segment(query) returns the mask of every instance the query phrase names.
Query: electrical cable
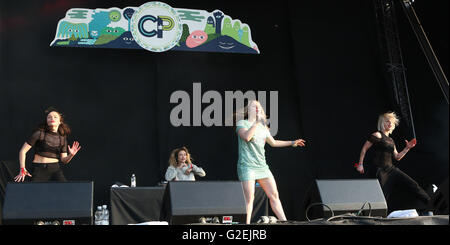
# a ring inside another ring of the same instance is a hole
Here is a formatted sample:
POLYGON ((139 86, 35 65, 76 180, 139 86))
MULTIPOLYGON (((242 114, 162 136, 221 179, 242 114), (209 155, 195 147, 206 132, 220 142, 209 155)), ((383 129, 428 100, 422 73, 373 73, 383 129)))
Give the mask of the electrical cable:
POLYGON ((368 204, 369 206, 369 213, 368 215, 370 218, 372 209, 370 202, 366 201, 360 209, 356 215, 356 216, 360 216, 360 215, 364 210, 365 205, 368 204))
POLYGON ((332 215, 330 216, 332 217, 334 216, 334 212, 328 205, 321 203, 313 203, 309 205, 306 210, 306 214, 305 214, 308 221, 311 221, 308 216, 308 212, 309 210, 312 206, 321 205, 326 207, 330 210, 332 215))

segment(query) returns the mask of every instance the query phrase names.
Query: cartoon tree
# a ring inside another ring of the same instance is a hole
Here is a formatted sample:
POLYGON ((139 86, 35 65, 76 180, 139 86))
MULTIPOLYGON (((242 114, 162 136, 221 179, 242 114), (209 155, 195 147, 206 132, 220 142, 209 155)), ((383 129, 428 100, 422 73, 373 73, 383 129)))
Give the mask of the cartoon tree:
POLYGON ((235 21, 233 25, 232 37, 236 40, 239 41, 241 41, 239 37, 239 34, 238 33, 240 29, 240 23, 239 21, 235 21))
POLYGON ((251 48, 250 41, 249 42, 250 36, 249 31, 250 31, 248 26, 246 25, 245 25, 242 30, 243 30, 242 40, 241 43, 251 48))
POLYGON ((130 31, 130 24, 133 13, 134 15, 135 10, 131 8, 128 8, 124 10, 123 14, 124 18, 128 21, 128 31, 130 31))
POLYGON ((223 22, 222 35, 226 35, 232 37, 233 33, 233 30, 231 24, 231 19, 227 17, 228 18, 225 18, 223 22))
POLYGON ((212 34, 215 34, 216 32, 214 23, 214 19, 210 16, 211 17, 208 17, 206 25, 204 30, 208 35, 208 36, 212 34))
POLYGON ((183 24, 183 28, 182 35, 180 39, 179 43, 185 43, 187 38, 190 34, 189 27, 187 24, 183 24))
POLYGON ((215 33, 221 35, 222 35, 222 31, 221 27, 222 23, 222 19, 224 18, 224 14, 220 11, 217 11, 213 13, 213 15, 215 19, 216 30, 215 33))

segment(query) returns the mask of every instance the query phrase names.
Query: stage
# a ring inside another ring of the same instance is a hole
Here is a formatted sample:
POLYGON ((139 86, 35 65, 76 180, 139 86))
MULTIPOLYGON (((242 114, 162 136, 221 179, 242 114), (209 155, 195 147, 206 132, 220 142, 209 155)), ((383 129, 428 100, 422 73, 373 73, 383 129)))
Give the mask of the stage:
POLYGON ((266 4, 248 1, 163 1, 168 14, 154 13, 148 0, 129 1, 45 0, 26 4, 21 1, 0 1, 0 134, 4 140, 0 142, 0 231, 27 229, 39 233, 36 240, 43 239, 41 230, 104 231, 118 236, 124 231, 142 233, 152 238, 162 236, 170 240, 198 240, 200 232, 217 231, 215 239, 283 241, 284 236, 299 239, 294 241, 353 240, 355 230, 368 231, 366 239, 386 239, 370 232, 381 231, 414 230, 413 238, 431 227, 448 227, 449 120, 448 111, 448 82, 442 87, 442 75, 448 76, 448 1, 416 1, 409 9, 404 6, 410 1, 377 0, 367 1, 285 1, 266 4), (246 225, 245 195, 237 168, 241 163, 243 139, 229 119, 250 104, 253 99, 259 101, 269 131, 266 138, 254 141, 261 145, 261 154, 276 182, 276 193, 267 193, 256 185, 250 225, 246 225), (19 153, 38 125, 46 120, 45 108, 57 107, 60 119, 70 126, 70 134, 63 133, 69 147, 78 141, 83 148, 62 161, 63 151, 56 155, 61 161, 60 168, 68 182, 55 187, 49 185, 39 188, 29 176, 24 176, 24 183, 14 183, 15 177, 24 173, 23 166, 36 178, 33 163, 39 147, 32 146, 27 153, 19 153), (377 116, 388 111, 395 111, 401 120, 390 136, 398 153, 402 153, 401 162, 394 156, 392 164, 412 179, 431 197, 432 207, 418 207, 414 196, 409 199, 401 184, 387 198, 377 179, 377 166, 373 162, 377 147, 370 148, 363 162, 360 157, 365 142, 377 129, 377 116), (162 186, 174 149, 187 146, 193 164, 203 169, 207 175, 196 177, 196 182, 172 188, 170 193, 162 186), (259 222, 262 216, 274 216, 270 201, 279 198, 288 221, 269 223, 259 222), (416 209, 420 215, 432 208, 434 215, 408 218, 385 218, 394 210, 416 209), (108 205, 110 225, 96 226, 94 213, 99 205, 108 205), (430 43, 425 43, 410 17, 413 6, 430 43), (147 40, 156 40, 175 46, 154 52, 147 40), (149 16, 157 16, 162 32, 151 38, 154 19, 149 16), (136 187, 111 188, 117 182, 130 185, 130 176, 136 176, 136 187), (60 228, 33 225, 43 220, 49 225, 57 219, 60 228), (313 209, 307 210, 314 203, 327 204, 330 208, 313 209), (217 223, 199 223, 202 217, 221 221, 217 223), (365 172, 357 171, 353 165, 364 162, 365 172), (200 36, 203 43, 193 48, 192 41, 200 36), (306 141, 305 147, 296 147, 298 138, 306 141), (413 149, 403 142, 417 140, 413 149), (77 227, 62 228, 65 220, 77 227), (7 195, 7 185, 18 187, 7 195), (172 202, 165 201, 165 194, 172 195, 172 202), (271 138, 285 144, 271 144, 271 138), (442 63, 443 72, 436 68, 442 63))

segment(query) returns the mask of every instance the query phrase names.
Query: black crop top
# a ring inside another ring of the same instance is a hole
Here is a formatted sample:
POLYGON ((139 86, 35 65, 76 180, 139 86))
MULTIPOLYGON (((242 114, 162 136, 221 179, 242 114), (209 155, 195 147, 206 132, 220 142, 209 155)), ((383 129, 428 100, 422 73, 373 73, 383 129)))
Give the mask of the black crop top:
POLYGON ((35 147, 35 154, 45 157, 52 158, 60 159, 60 153, 67 153, 67 140, 66 136, 63 136, 58 133, 53 132, 45 130, 36 130, 32 135, 26 142, 30 145, 35 147))
POLYGON ((380 132, 382 137, 383 138, 378 138, 374 135, 370 135, 368 141, 372 143, 372 147, 374 150, 374 155, 373 162, 377 167, 382 168, 387 168, 392 166, 393 165, 392 160, 395 147, 395 144, 392 138, 389 137, 380 132))

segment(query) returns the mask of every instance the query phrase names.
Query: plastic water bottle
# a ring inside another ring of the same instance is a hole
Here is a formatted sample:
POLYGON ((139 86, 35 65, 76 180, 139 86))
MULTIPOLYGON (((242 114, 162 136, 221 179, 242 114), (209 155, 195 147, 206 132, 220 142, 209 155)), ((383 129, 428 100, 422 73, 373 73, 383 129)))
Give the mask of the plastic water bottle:
POLYGON ((132 174, 131 179, 131 187, 136 187, 136 178, 135 174, 132 174))
POLYGON ((107 208, 107 205, 103 205, 102 208, 102 219, 101 221, 102 225, 109 225, 109 212, 107 208))
POLYGON ((101 225, 102 223, 102 206, 97 206, 97 210, 95 212, 95 216, 94 214, 95 222, 94 220, 95 225, 101 225))

